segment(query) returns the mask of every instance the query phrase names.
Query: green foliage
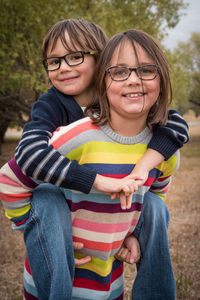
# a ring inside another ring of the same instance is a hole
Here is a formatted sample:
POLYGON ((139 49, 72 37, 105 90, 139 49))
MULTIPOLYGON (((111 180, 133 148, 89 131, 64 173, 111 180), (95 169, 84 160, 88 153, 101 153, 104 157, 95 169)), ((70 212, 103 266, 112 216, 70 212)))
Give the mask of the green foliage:
POLYGON ((187 57, 185 57, 185 53, 181 53, 179 49, 175 49, 172 53, 168 52, 168 58, 170 66, 173 95, 172 108, 174 108, 178 110, 181 114, 183 114, 187 112, 189 108, 189 102, 188 100, 191 89, 191 74, 189 70, 188 69, 188 65, 186 62, 187 57))
POLYGON ((191 37, 187 43, 179 43, 178 48, 174 50, 170 57, 170 61, 172 69, 172 77, 174 92, 174 105, 181 113, 185 113, 189 109, 193 109, 197 117, 200 115, 200 33, 192 33, 191 37))
POLYGON ((189 100, 191 104, 191 109, 192 107, 195 112, 196 116, 199 116, 200 114, 200 33, 193 33, 191 37, 190 49, 192 65, 192 71, 193 69, 192 78, 192 89, 190 95, 189 100))
POLYGON ((129 28, 138 28, 146 31, 158 39, 162 39, 165 30, 170 27, 174 27, 179 20, 180 14, 180 9, 186 7, 182 0, 95 0, 53 0, 49 1, 45 0, 0 0, 0 38, 1 42, 0 53, 1 64, 0 67, 0 76, 1 80, 0 91, 0 142, 9 124, 14 125, 22 126, 28 119, 30 109, 33 103, 41 93, 45 92, 47 88, 47 78, 41 64, 40 51, 43 38, 50 27, 59 20, 70 18, 83 18, 90 21, 94 21, 102 27, 106 32, 110 36, 117 32, 125 30, 129 28))

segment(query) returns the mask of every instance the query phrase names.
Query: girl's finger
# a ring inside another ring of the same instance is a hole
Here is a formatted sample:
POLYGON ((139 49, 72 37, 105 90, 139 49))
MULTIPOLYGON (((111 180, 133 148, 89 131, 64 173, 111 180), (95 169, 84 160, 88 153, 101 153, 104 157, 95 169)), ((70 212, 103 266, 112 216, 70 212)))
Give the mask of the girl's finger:
POLYGON ((87 263, 91 261, 91 256, 87 256, 85 257, 80 259, 76 259, 75 257, 75 266, 79 266, 87 263))

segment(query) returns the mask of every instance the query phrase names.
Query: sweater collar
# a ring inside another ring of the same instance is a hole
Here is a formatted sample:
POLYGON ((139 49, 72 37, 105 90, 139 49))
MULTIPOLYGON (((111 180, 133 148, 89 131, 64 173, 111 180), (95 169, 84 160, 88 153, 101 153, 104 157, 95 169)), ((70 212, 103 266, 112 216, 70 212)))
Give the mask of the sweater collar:
POLYGON ((135 144, 140 143, 149 136, 151 129, 147 127, 141 132, 138 135, 129 137, 125 136, 122 136, 113 131, 109 126, 105 125, 104 126, 100 126, 101 129, 104 133, 105 134, 114 141, 121 144, 135 144))

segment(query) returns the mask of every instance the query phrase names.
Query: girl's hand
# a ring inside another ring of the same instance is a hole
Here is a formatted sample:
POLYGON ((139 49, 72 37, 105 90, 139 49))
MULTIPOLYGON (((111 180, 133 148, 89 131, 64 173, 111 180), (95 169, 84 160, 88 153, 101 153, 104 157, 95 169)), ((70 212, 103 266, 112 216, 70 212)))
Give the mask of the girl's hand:
POLYGON ((118 260, 125 262, 129 264, 137 263, 139 261, 141 253, 140 252, 140 247, 139 243, 137 239, 134 235, 130 235, 124 239, 124 241, 122 245, 115 256, 118 260))
MULTIPOLYGON (((75 258, 75 266, 79 266, 89 262, 90 260, 91 262, 91 256, 88 256, 84 257, 80 259, 75 258)), ((84 247, 83 243, 77 242, 73 242, 73 246, 74 250, 80 250, 84 247)))

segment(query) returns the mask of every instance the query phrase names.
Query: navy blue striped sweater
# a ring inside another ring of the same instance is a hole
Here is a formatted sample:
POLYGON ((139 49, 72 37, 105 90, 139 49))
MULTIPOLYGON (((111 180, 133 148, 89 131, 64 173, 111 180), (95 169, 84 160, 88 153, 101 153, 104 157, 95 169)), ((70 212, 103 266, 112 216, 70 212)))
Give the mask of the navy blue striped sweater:
MULTIPOLYGON (((61 187, 77 190, 85 193, 89 193, 97 173, 93 170, 80 165, 75 161, 71 161, 49 146, 49 140, 54 132, 58 127, 67 125, 83 117, 83 112, 81 108, 74 99, 73 97, 63 94, 54 87, 51 87, 47 93, 43 94, 33 106, 31 113, 32 121, 25 124, 22 137, 20 142, 16 149, 15 156, 17 162, 23 173, 38 180, 51 183, 61 187)), ((155 126, 153 129, 153 136, 148 147, 160 152, 167 160, 178 149, 182 147, 189 139, 188 134, 188 126, 186 122, 176 110, 169 110, 168 120, 166 126, 155 126)))

